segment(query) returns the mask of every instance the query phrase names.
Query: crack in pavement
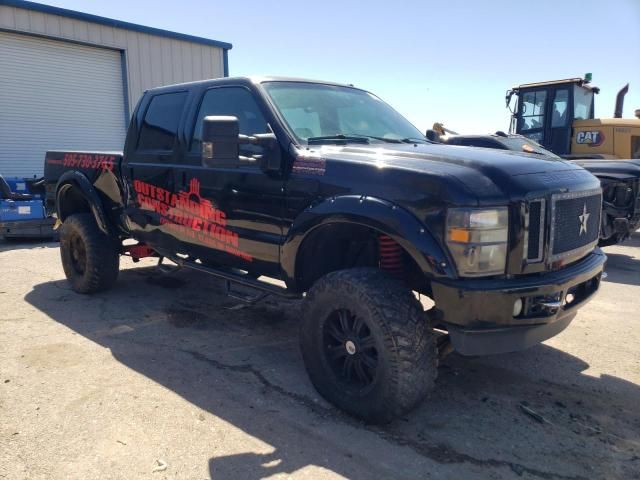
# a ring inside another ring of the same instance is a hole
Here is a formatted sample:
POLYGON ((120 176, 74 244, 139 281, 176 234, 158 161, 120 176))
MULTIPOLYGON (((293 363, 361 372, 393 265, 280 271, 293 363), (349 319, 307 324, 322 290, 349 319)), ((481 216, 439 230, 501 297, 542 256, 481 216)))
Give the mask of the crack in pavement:
POLYGON ((356 419, 336 409, 323 406, 306 395, 291 392, 267 379, 263 373, 250 364, 227 364, 193 350, 183 349, 167 344, 112 337, 114 340, 126 343, 170 349, 191 356, 194 360, 205 363, 221 371, 227 371, 248 374, 252 375, 264 388, 288 398, 312 411, 316 415, 346 424, 355 428, 363 429, 394 445, 411 448, 416 453, 437 463, 445 465, 466 463, 481 467, 498 468, 507 468, 519 476, 526 473, 532 476, 546 480, 588 480, 588 478, 580 475, 565 475, 529 467, 519 463, 497 459, 481 459, 458 451, 446 445, 421 442, 395 434, 379 426, 370 425, 356 419))
MULTIPOLYGON (((318 416, 340 422, 356 428, 365 430, 394 445, 410 448, 419 455, 441 464, 461 464, 466 463, 481 467, 498 468, 508 468, 519 476, 526 473, 532 476, 546 480, 587 480, 587 478, 579 475, 565 475, 541 470, 510 461, 497 459, 481 459, 458 451, 444 444, 436 444, 418 441, 395 434, 379 426, 369 425, 331 407, 325 407, 306 395, 292 392, 268 380, 263 373, 250 364, 227 364, 196 351, 178 348, 168 344, 121 338, 112 337, 113 341, 169 349, 191 356, 194 360, 205 363, 221 371, 227 371, 248 374, 252 375, 264 388, 288 398, 305 407, 318 416)), ((105 302, 101 302, 101 308, 100 316, 104 315, 105 302)))
POLYGON ((219 370, 251 374, 266 388, 291 399, 323 417, 328 417, 350 425, 357 428, 362 428, 375 434, 387 441, 399 446, 409 447, 417 453, 440 464, 450 464, 469 463, 477 466, 497 468, 508 468, 515 473, 520 476, 524 473, 547 480, 587 480, 586 477, 564 475, 528 467, 518 463, 496 459, 480 459, 440 444, 435 445, 417 441, 396 435, 380 427, 371 426, 356 420, 339 411, 322 406, 307 396, 289 391, 278 385, 271 382, 258 370, 249 364, 230 365, 211 358, 197 351, 178 349, 178 351, 189 355, 197 361, 204 362, 219 370))

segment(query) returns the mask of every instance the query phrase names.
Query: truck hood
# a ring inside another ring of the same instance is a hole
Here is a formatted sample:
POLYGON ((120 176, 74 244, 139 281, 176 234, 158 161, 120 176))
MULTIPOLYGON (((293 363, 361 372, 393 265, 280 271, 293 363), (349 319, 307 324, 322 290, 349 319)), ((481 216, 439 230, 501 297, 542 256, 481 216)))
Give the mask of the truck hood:
POLYGON ((384 144, 374 145, 321 146, 315 151, 328 160, 371 164, 381 168, 401 169, 420 174, 452 177, 480 200, 495 201, 507 197, 512 199, 551 190, 587 189, 599 186, 598 180, 579 166, 566 160, 503 150, 435 144, 384 144))

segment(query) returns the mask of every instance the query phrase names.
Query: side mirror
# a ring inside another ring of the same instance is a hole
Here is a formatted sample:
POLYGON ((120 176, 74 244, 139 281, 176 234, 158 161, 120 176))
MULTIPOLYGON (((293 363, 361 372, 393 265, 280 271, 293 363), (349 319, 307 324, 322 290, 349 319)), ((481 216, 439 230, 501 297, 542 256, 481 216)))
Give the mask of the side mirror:
POLYGON ((426 129, 426 138, 432 142, 441 143, 441 139, 439 134, 436 131, 432 129, 428 129, 427 131, 426 129))
POLYGON ((203 165, 237 165, 239 161, 239 123, 237 117, 233 116, 206 116, 203 121, 202 142, 202 159, 203 165))
POLYGON ((282 156, 281 148, 276 136, 272 133, 265 133, 263 134, 258 134, 248 137, 241 135, 239 136, 249 139, 248 143, 259 145, 263 148, 263 154, 254 156, 254 159, 259 161, 261 169, 265 172, 281 172, 282 156))
POLYGON ((275 172, 281 170, 281 148, 274 133, 255 134, 250 136, 239 134, 239 123, 236 116, 206 116, 203 121, 202 148, 202 162, 204 166, 237 166, 244 162, 257 162, 262 170, 266 172, 275 172), (249 157, 241 156, 239 146, 243 144, 249 144, 261 146, 263 153, 249 157))

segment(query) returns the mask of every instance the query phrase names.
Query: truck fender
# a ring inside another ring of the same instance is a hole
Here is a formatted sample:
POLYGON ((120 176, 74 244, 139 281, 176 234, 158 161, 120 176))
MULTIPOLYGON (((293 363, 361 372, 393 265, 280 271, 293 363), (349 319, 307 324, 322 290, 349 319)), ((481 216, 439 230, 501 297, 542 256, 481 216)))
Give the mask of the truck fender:
POLYGON ((370 196, 347 195, 325 199, 321 202, 308 207, 295 219, 287 235, 281 251, 281 264, 286 277, 291 283, 296 281, 296 265, 299 251, 308 235, 318 228, 331 223, 350 223, 370 227, 395 240, 413 259, 426 276, 455 278, 455 272, 452 261, 425 225, 412 214, 399 206, 385 200, 370 196))
POLYGON ((59 220, 64 221, 63 209, 61 207, 65 195, 69 189, 74 188, 83 196, 88 205, 93 215, 100 230, 107 235, 111 234, 108 221, 104 209, 102 202, 96 190, 86 176, 80 172, 76 171, 66 171, 59 179, 56 186, 56 212, 59 220))

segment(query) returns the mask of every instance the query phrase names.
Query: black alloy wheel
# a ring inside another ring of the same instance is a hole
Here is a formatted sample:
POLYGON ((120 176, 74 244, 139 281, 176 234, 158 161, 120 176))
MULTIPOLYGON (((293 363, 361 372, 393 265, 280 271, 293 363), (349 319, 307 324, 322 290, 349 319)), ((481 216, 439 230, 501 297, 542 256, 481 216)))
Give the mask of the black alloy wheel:
POLYGON ((331 313, 325 322, 323 330, 324 336, 324 351, 327 360, 337 378, 347 386, 351 386, 360 389, 365 389, 375 381, 378 363, 378 353, 374 339, 369 328, 363 318, 357 316, 347 309, 340 309, 331 313))

